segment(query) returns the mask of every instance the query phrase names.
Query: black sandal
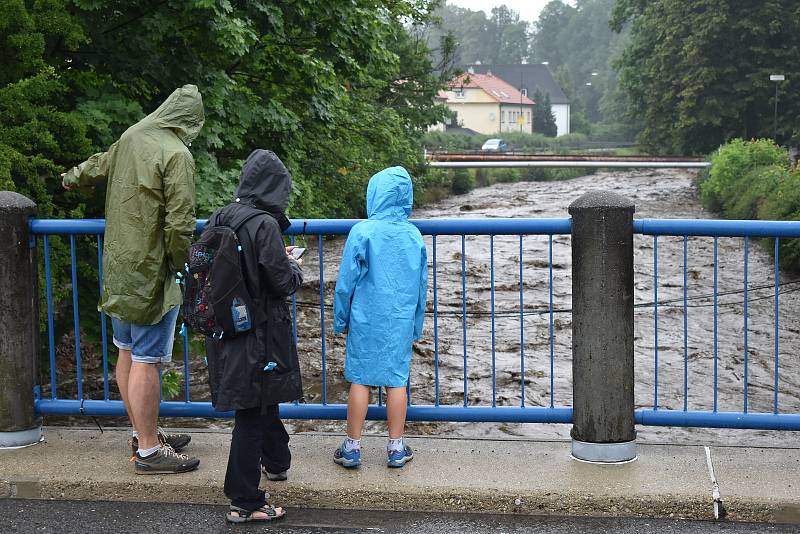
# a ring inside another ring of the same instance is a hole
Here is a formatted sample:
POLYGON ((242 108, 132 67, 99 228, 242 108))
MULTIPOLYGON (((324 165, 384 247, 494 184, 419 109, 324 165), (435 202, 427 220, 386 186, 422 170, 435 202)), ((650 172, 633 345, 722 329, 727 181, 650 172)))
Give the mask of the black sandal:
POLYGON ((263 507, 251 511, 231 505, 225 519, 230 523, 265 522, 281 518, 285 515, 285 509, 266 504, 263 507), (264 513, 265 517, 253 517, 258 512, 264 513))

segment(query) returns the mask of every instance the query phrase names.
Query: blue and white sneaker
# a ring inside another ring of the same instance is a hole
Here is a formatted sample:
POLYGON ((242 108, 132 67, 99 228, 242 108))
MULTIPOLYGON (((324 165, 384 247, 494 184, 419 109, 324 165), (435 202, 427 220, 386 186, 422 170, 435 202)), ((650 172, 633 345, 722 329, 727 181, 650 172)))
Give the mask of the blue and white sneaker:
POLYGON ((405 463, 413 459, 413 453, 411 448, 404 444, 403 450, 392 450, 388 452, 387 466, 391 468, 399 468, 404 467, 405 463))
POLYGON ((346 468, 354 468, 359 466, 361 462, 360 455, 360 448, 349 451, 344 450, 343 446, 339 446, 334 453, 334 462, 346 468))

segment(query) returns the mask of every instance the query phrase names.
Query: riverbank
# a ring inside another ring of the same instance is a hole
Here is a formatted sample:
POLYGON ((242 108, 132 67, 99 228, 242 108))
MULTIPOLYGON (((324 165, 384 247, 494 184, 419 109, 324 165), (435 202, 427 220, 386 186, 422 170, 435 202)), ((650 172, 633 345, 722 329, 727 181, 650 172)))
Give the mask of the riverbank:
MULTIPOLYGON (((367 436, 364 441, 363 466, 356 470, 343 470, 330 459, 342 436, 319 433, 292 434, 293 467, 286 482, 262 482, 276 504, 293 507, 535 514, 713 519, 712 487, 703 446, 639 445, 639 460, 619 466, 590 465, 569 458, 569 441, 536 441, 524 439, 470 439, 415 437, 407 439, 416 456, 404 469, 386 469, 384 457, 385 437, 367 436)), ((25 449, 0 451, 0 497, 53 499, 173 502, 218 504, 226 502, 222 490, 230 433, 223 431, 193 431, 193 440, 187 451, 203 460, 199 469, 190 474, 163 476, 136 476, 128 460, 127 431, 45 428, 45 442, 25 449)), ((747 448, 716 446, 710 448, 728 521, 800 522, 800 450, 788 448, 747 448)))

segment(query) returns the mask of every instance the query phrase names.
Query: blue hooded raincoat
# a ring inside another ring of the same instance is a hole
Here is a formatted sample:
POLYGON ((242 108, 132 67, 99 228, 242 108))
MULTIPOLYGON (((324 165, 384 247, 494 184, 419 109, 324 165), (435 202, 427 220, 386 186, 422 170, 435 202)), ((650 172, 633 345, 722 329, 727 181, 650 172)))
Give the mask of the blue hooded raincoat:
POLYGON ((375 386, 404 387, 408 381, 413 341, 421 337, 426 303, 427 281, 427 255, 424 242, 418 229, 408 221, 413 201, 412 180, 403 167, 392 167, 379 172, 370 179, 367 190, 367 220, 358 223, 351 229, 344 249, 334 296, 335 334, 348 329, 345 376, 351 383, 375 386))

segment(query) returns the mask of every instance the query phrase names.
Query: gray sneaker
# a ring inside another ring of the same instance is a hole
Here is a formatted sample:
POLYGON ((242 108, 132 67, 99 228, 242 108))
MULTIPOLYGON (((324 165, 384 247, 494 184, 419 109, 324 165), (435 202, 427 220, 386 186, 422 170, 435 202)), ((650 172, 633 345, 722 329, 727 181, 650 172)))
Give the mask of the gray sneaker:
MULTIPOLYGON (((157 435, 160 445, 168 445, 173 448, 176 452, 179 452, 189 444, 191 440, 191 436, 184 434, 167 434, 161 427, 157 427, 157 435)), ((138 437, 133 437, 129 440, 132 450, 132 454, 135 455, 138 449, 138 437)))
POLYGON ((182 473, 195 470, 200 463, 199 459, 188 457, 190 456, 178 453, 168 445, 163 445, 158 451, 146 457, 141 457, 137 451, 135 458, 135 473, 143 475, 158 474, 165 474, 182 473))

